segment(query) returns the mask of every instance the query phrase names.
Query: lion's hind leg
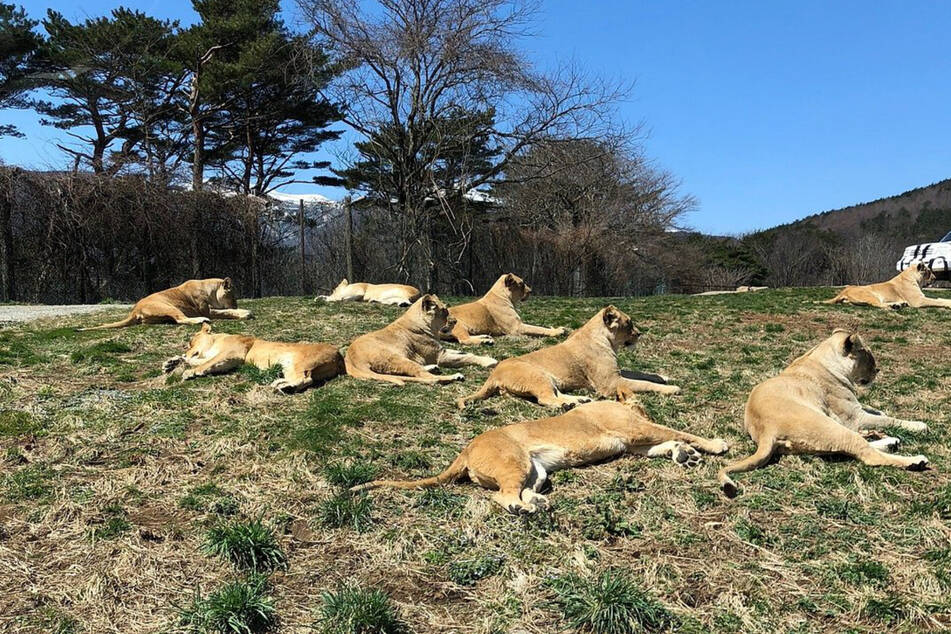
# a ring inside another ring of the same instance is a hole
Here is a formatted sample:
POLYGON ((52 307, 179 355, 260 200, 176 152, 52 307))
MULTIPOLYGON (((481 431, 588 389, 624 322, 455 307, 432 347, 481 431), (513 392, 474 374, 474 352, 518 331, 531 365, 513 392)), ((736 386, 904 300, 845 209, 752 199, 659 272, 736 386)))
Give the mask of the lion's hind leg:
POLYGON ((580 396, 574 396, 562 393, 557 386, 553 377, 545 371, 528 363, 516 362, 504 365, 499 365, 490 377, 498 386, 501 392, 521 398, 533 400, 544 407, 559 408, 567 410, 584 403, 590 402, 591 398, 580 396))
POLYGON ((277 391, 286 394, 301 391, 312 385, 315 381, 312 377, 295 366, 283 367, 282 377, 277 379, 271 383, 271 387, 277 391))
POLYGON ((868 466, 889 466, 913 470, 921 470, 927 467, 928 459, 922 455, 911 456, 895 455, 882 450, 887 447, 874 445, 857 432, 848 429, 842 426, 838 426, 834 433, 830 433, 816 442, 815 453, 845 454, 859 460, 868 466))
POLYGON ((843 302, 854 305, 864 305, 881 308, 890 309, 894 308, 895 302, 888 302, 879 294, 865 287, 853 287, 847 293, 843 292, 843 302))
POLYGON ((153 324, 172 322, 178 324, 185 324, 196 325, 209 322, 209 318, 205 316, 190 317, 178 308, 170 304, 166 305, 154 306, 145 305, 140 310, 140 323, 153 324))
POLYGON ((207 361, 195 367, 185 370, 182 375, 183 380, 214 374, 221 374, 229 372, 241 366, 244 362, 244 356, 236 354, 233 351, 225 350, 207 361))
POLYGON ((469 448, 468 465, 469 479, 485 488, 498 490, 491 499, 510 513, 521 514, 531 514, 548 506, 547 499, 533 491, 531 485, 538 481, 538 474, 528 452, 513 441, 501 441, 496 438, 494 442, 475 443, 469 448))

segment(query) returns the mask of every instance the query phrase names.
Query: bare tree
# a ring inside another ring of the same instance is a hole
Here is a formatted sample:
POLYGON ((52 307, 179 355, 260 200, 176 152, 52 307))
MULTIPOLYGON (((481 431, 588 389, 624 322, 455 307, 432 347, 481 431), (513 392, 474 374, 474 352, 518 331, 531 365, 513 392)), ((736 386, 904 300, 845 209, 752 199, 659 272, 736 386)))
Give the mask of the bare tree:
POLYGON ((452 199, 473 188, 505 180, 506 166, 526 148, 549 137, 601 137, 609 132, 613 105, 625 92, 622 86, 592 78, 575 66, 566 65, 549 74, 535 69, 518 47, 535 17, 536 3, 523 0, 379 0, 371 7, 359 0, 297 0, 302 13, 313 26, 321 47, 348 70, 328 87, 326 96, 331 102, 348 104, 343 121, 376 146, 380 166, 392 174, 390 191, 374 192, 405 220, 405 238, 416 241, 419 266, 404 266, 405 277, 416 273, 425 287, 434 282, 434 219, 449 207, 431 201, 452 199), (437 176, 440 170, 441 149, 480 145, 491 147, 497 154, 489 168, 458 165, 450 189, 437 176), (382 130, 386 133, 386 143, 375 142, 382 130), (461 113, 470 125, 458 126, 461 113))
POLYGON ((577 295, 586 294, 596 277, 601 281, 600 288, 616 288, 638 256, 650 257, 666 230, 675 226, 679 218, 694 206, 694 198, 677 193, 678 183, 671 175, 650 165, 636 144, 626 140, 551 139, 537 144, 511 160, 506 171, 508 181, 493 190, 503 203, 502 217, 531 237, 532 261, 528 274, 535 280, 540 251, 549 250, 562 258, 567 269, 561 273, 572 280, 568 292, 577 295))

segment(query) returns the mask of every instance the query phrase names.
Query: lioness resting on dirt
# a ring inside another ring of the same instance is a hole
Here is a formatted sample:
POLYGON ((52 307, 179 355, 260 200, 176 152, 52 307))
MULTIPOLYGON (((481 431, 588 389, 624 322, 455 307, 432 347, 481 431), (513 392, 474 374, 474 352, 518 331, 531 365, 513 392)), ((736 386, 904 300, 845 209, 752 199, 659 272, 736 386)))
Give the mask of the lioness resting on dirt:
POLYGON ((182 324, 200 324, 215 319, 248 319, 252 317, 251 311, 236 308, 237 304, 234 294, 233 284, 230 278, 211 278, 200 280, 189 280, 178 286, 149 295, 135 303, 127 319, 90 328, 80 328, 81 331, 118 328, 139 324, 171 323, 182 324))
POLYGON ((457 401, 461 410, 469 403, 488 398, 499 393, 531 399, 544 406, 569 408, 592 400, 587 397, 566 395, 561 391, 568 390, 590 389, 605 397, 625 401, 637 392, 658 392, 671 395, 680 391, 678 386, 623 377, 617 362, 617 351, 622 348, 633 347, 641 334, 628 315, 613 306, 608 306, 600 311, 585 324, 561 343, 520 356, 504 360, 493 370, 480 390, 457 401))
POLYGON ((190 367, 183 372, 182 379, 186 380, 207 375, 228 373, 246 363, 264 369, 277 365, 281 365, 283 377, 274 381, 270 386, 277 390, 286 393, 303 390, 315 383, 323 382, 345 372, 343 359, 337 347, 323 343, 288 343, 267 341, 250 336, 226 334, 213 334, 210 323, 204 323, 200 331, 193 336, 184 355, 171 358, 164 362, 163 371, 167 373, 184 363, 190 367))
POLYGON ((699 451, 712 454, 722 454, 729 448, 722 439, 709 440, 652 423, 640 407, 614 402, 602 401, 583 405, 559 416, 517 423, 487 431, 473 439, 450 466, 437 476, 413 481, 379 480, 355 487, 351 491, 388 487, 412 489, 438 486, 467 478, 482 487, 499 491, 491 499, 512 513, 532 513, 549 507, 547 498, 540 493, 549 473, 566 468, 587 465, 628 453, 656 457, 668 457, 682 467, 693 467, 701 462, 699 451))
POLYGON ((903 456, 884 453, 897 447, 899 439, 886 437, 869 443, 857 430, 890 426, 918 432, 928 430, 924 422, 896 419, 861 405, 856 396, 856 385, 869 385, 879 372, 874 358, 859 336, 838 328, 830 337, 797 359, 779 375, 756 386, 751 393, 745 408, 745 426, 758 448, 752 456, 723 468, 717 476, 725 494, 733 498, 737 493, 737 486, 728 474, 749 471, 767 464, 774 454, 846 454, 874 466, 893 466, 916 470, 923 469, 929 462, 923 455, 903 456))
POLYGON ((454 339, 464 345, 483 344, 490 345, 494 343, 493 336, 510 335, 559 336, 565 333, 565 328, 550 328, 525 324, 515 310, 515 305, 529 296, 532 290, 522 279, 510 273, 501 276, 483 297, 473 302, 451 307, 450 314, 457 320, 448 339, 454 339))
POLYGON ((833 299, 822 302, 827 304, 846 303, 857 305, 866 305, 883 308, 894 309, 909 306, 916 308, 925 307, 940 307, 951 308, 951 300, 926 297, 920 288, 930 285, 936 278, 930 267, 922 262, 917 262, 886 282, 864 286, 847 286, 833 299))
POLYGON ((355 378, 380 380, 400 385, 410 382, 432 384, 453 382, 464 378, 462 374, 437 375, 430 372, 437 367, 459 367, 465 365, 478 365, 490 368, 498 363, 495 359, 444 348, 438 339, 440 331, 453 325, 454 321, 444 303, 436 295, 426 294, 414 303, 403 315, 383 329, 362 335, 353 341, 346 351, 345 360, 347 373, 355 378))
POLYGON ((322 299, 328 302, 355 301, 374 302, 389 305, 409 306, 420 297, 420 291, 412 286, 397 284, 349 283, 345 277, 328 296, 319 296, 315 299, 322 299))

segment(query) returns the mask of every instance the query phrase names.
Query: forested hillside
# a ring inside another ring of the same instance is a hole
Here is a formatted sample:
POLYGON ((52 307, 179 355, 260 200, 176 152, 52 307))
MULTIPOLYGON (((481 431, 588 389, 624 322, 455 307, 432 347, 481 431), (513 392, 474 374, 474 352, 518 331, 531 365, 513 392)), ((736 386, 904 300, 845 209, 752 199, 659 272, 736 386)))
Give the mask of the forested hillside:
POLYGON ((907 245, 938 240, 951 229, 951 178, 893 196, 809 216, 795 222, 756 232, 737 238, 692 235, 685 241, 698 251, 706 265, 708 278, 722 279, 725 283, 753 283, 774 286, 800 286, 824 284, 866 283, 885 279, 895 273, 895 265, 907 245))

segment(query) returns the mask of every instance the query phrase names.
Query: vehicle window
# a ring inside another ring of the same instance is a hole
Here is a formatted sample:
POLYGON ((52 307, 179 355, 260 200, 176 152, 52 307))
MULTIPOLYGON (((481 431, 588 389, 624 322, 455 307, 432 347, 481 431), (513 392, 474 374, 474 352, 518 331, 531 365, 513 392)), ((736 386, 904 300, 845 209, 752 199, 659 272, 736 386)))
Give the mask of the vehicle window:
POLYGON ((951 242, 951 232, 950 232, 942 238, 941 242, 951 242))

